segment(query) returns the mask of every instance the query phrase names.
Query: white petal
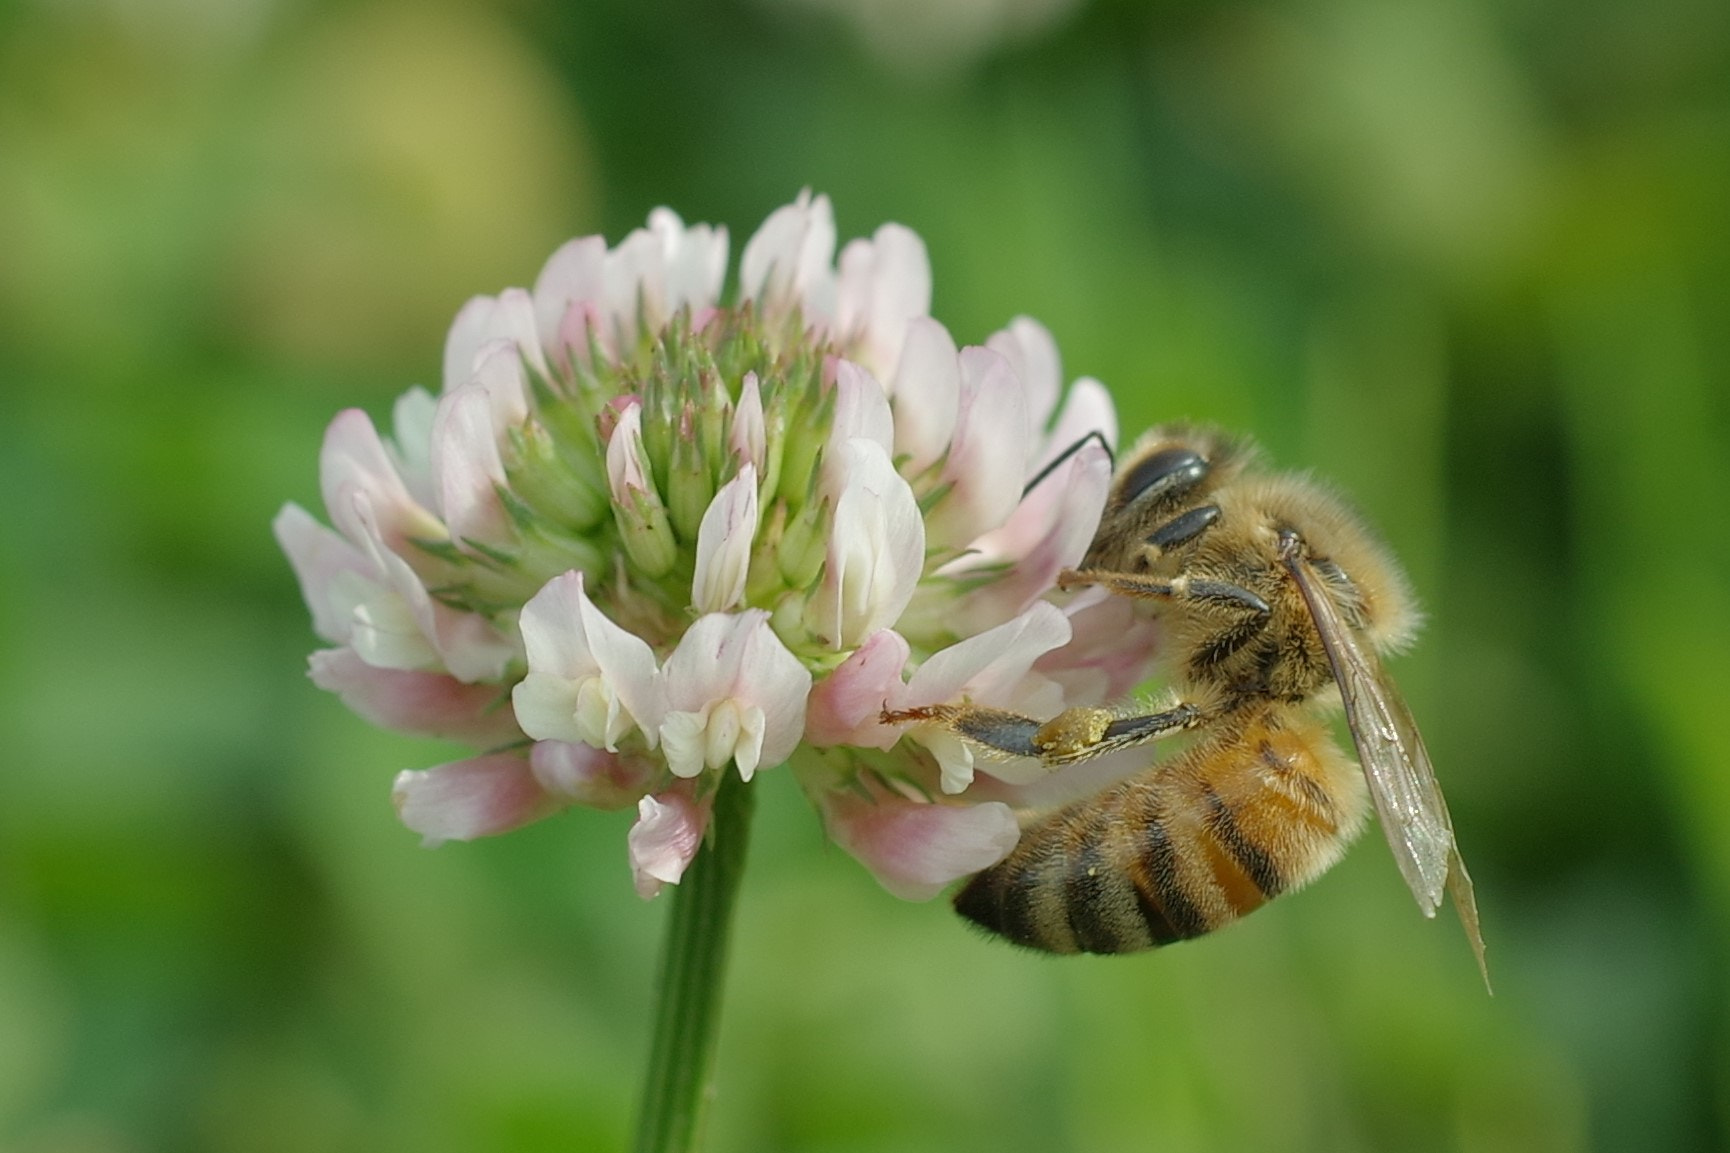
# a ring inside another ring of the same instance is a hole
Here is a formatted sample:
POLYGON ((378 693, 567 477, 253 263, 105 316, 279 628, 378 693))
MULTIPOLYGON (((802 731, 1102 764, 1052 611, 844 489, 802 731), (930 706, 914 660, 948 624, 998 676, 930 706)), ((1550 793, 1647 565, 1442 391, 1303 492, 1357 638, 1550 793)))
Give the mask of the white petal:
POLYGON ((440 665, 464 683, 498 679, 515 654, 515 646, 480 615, 456 610, 432 600, 418 574, 388 546, 370 491, 358 487, 347 493, 346 515, 373 570, 367 578, 352 572, 341 573, 332 584, 330 596, 347 597, 353 606, 350 645, 364 660, 379 667, 436 670, 440 665))
POLYGON ((518 753, 499 753, 441 765, 428 770, 411 770, 400 773, 393 784, 393 799, 402 823, 423 836, 423 844, 431 848, 448 840, 466 840, 516 829, 556 810, 561 804, 546 794, 530 770, 528 760, 518 753))
POLYGON ((432 466, 438 489, 440 510, 453 539, 500 543, 511 541, 515 533, 497 492, 507 481, 498 448, 498 432, 493 423, 491 398, 486 388, 475 380, 447 393, 439 403, 432 447, 432 466))
MULTIPOLYGON (((761 728, 747 711, 744 732, 754 742, 753 757, 763 765, 776 766, 787 760, 797 746, 804 730, 807 702, 812 682, 811 674, 768 625, 766 617, 748 629, 735 698, 761 712, 761 728)), ((748 779, 750 772, 740 760, 741 773, 748 779)))
POLYGON ((1079 565, 1093 539, 1110 489, 1112 466, 1105 448, 1089 442, 1029 493, 1002 527, 973 541, 973 552, 959 564, 966 567, 982 564, 1008 564, 1006 573, 965 595, 956 615, 963 631, 981 631, 1017 614, 1053 587, 1059 571, 1079 565))
POLYGON ((1072 632, 1065 614, 1049 603, 1039 600, 1009 622, 961 641, 929 657, 911 679, 898 709, 959 701, 964 695, 977 704, 1011 708, 1014 702, 1027 696, 1023 683, 1036 659, 1069 641, 1072 632))
POLYGON ((492 341, 503 339, 512 342, 532 367, 543 376, 548 372, 537 325, 535 302, 525 290, 512 287, 495 298, 482 296, 473 298, 460 310, 447 337, 444 361, 444 390, 448 391, 467 383, 475 368, 481 349, 492 341))
POLYGON ((888 399, 881 384, 865 369, 847 359, 835 362, 836 382, 836 405, 826 455, 832 455, 849 439, 862 438, 878 443, 891 458, 895 449, 894 425, 888 399))
POLYGON ((670 771, 677 777, 690 778, 699 775, 705 767, 705 745, 708 714, 707 708, 696 711, 670 710, 664 716, 659 728, 661 747, 670 771))
POLYGON ((693 623, 665 663, 664 676, 670 709, 660 729, 670 767, 677 775, 695 775, 706 764, 713 768, 716 745, 710 729, 734 728, 752 740, 750 770, 741 765, 742 774, 755 770, 757 760, 772 766, 781 763, 796 748, 803 730, 811 675, 768 626, 768 614, 760 609, 736 614, 710 614, 693 623), (750 719, 751 708, 761 712, 761 723, 750 719), (736 704, 729 712, 720 707, 728 700, 736 704))
POLYGON ((665 319, 666 275, 664 248, 661 239, 648 229, 637 229, 630 233, 607 255, 603 311, 619 325, 628 345, 640 327, 656 327, 665 319))
POLYGON ((586 344, 574 350, 567 344, 564 325, 565 318, 573 307, 596 306, 602 301, 604 286, 604 270, 607 248, 604 239, 597 235, 568 241, 548 259, 537 278, 533 292, 535 317, 542 348, 553 363, 562 365, 573 352, 580 357, 587 354, 586 344))
POLYGON ((584 742, 588 732, 579 725, 576 719, 581 688, 591 677, 570 677, 531 670, 512 690, 512 707, 518 724, 527 735, 545 741, 584 742))
POLYGON ((430 454, 438 400, 423 388, 415 387, 401 394, 393 406, 393 444, 386 446, 402 479, 417 503, 429 507, 436 502, 430 454))
POLYGON ((1106 449, 1115 451, 1119 432, 1114 406, 1109 393, 1102 384, 1091 378, 1079 378, 1071 386, 1063 407, 1043 449, 1034 460, 1029 471, 1030 476, 1038 473, 1060 454, 1071 449, 1090 434, 1099 434, 1104 440, 1106 449))
POLYGON ((807 321, 825 321, 833 315, 835 284, 831 264, 837 238, 832 208, 826 195, 813 198, 807 189, 794 203, 775 210, 747 243, 741 257, 740 284, 743 297, 756 300, 771 314, 778 314, 795 305, 802 307, 807 321))
POLYGON ((719 298, 727 264, 728 234, 726 228, 703 225, 686 226, 678 215, 663 206, 652 211, 648 219, 649 227, 662 241, 666 275, 666 309, 669 314, 688 307, 693 313, 714 306, 719 298))
POLYGON ((763 761, 763 753, 767 724, 764 710, 754 705, 739 707, 735 705, 738 731, 733 743, 731 758, 743 781, 749 781, 763 761))
POLYGON ((664 663, 663 671, 669 709, 695 712, 732 695, 736 686, 743 649, 740 628, 747 621, 767 619, 767 612, 753 609, 737 615, 718 613, 702 616, 688 628, 664 663))
POLYGON ((739 402, 735 408, 729 435, 729 444, 736 458, 742 463, 749 463, 761 473, 766 456, 766 428, 758 378, 756 372, 747 372, 742 382, 739 402))
POLYGON ((943 727, 933 724, 917 725, 910 733, 925 746, 939 765, 941 791, 947 795, 955 795, 964 791, 973 782, 975 759, 973 747, 960 737, 943 727))
POLYGON ((756 468, 746 463, 737 476, 722 487, 705 512, 699 527, 691 603, 701 613, 721 612, 733 608, 744 596, 759 516, 756 468))
POLYGON ((443 358, 442 391, 447 391, 466 383, 472 374, 475 358, 482 344, 497 335, 491 331, 492 318, 497 306, 497 298, 489 296, 475 296, 468 300, 459 310, 447 334, 443 358))
POLYGON ((834 472, 844 485, 835 504, 823 578, 809 605, 806 616, 811 628, 837 649, 853 647, 873 631, 893 625, 912 598, 924 565, 925 526, 912 490, 894 468, 882 446, 871 440, 853 439, 841 447, 834 472))
POLYGON ((438 540, 447 536, 443 524, 410 494, 368 416, 357 408, 339 412, 327 429, 320 455, 320 483, 326 510, 336 528, 353 543, 360 544, 365 533, 354 518, 355 494, 366 493, 387 549, 405 548, 412 539, 438 540))
POLYGON ((606 462, 611 492, 615 503, 629 502, 631 492, 653 492, 654 488, 649 476, 648 462, 642 439, 641 400, 633 397, 620 411, 606 450, 606 462))
POLYGON ((987 346, 1008 358, 1025 392, 1025 412, 1028 422, 1028 434, 1032 439, 1040 437, 1061 392, 1061 365, 1057 346, 1049 331, 1035 320, 1024 316, 1015 318, 1008 327, 988 339, 987 346))
MULTIPOLYGON (((548 722, 568 697, 570 717, 579 703, 580 681, 596 675, 601 678, 654 748, 664 706, 664 694, 652 649, 641 638, 617 625, 598 609, 587 596, 582 572, 572 571, 550 580, 523 608, 519 620, 530 671, 518 692, 523 693, 533 720, 522 717, 523 701, 518 701, 519 719, 529 734, 544 739, 583 739, 570 730, 551 731, 548 722), (561 696, 543 677, 570 683, 561 696)), ((614 743, 622 731, 609 723, 606 744, 614 743)))
POLYGON ((920 318, 910 322, 893 383, 895 454, 908 456, 905 469, 909 476, 918 474, 941 457, 947 449, 954 430, 959 400, 960 378, 959 353, 953 340, 943 325, 929 318, 920 318))
POLYGON ((335 581, 344 573, 365 577, 372 573, 372 565, 367 555, 336 532, 320 524, 302 508, 291 503, 284 506, 272 523, 274 535, 295 571, 305 601, 313 617, 314 629, 320 637, 339 644, 348 640, 353 626, 353 605, 349 598, 333 596, 335 581))
POLYGON ((961 352, 962 377, 956 427, 941 477, 950 489, 926 518, 932 544, 959 547, 1002 524, 1020 501, 1030 444, 1026 429, 1025 399, 1008 361, 988 349, 973 347, 961 352))
POLYGON ((871 241, 854 240, 841 252, 837 289, 835 329, 855 350, 862 363, 888 380, 895 373, 909 321, 929 313, 932 281, 929 259, 923 241, 910 229, 893 223, 880 226, 871 241))

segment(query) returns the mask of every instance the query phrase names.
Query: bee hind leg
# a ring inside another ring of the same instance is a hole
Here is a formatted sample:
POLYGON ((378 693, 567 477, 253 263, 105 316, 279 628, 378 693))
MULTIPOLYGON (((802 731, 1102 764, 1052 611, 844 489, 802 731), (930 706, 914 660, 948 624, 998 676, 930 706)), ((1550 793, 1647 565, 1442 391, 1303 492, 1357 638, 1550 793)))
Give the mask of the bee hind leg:
POLYGON ((885 710, 879 718, 886 724, 920 722, 940 724, 967 740, 1006 755, 1036 757, 1049 765, 1062 765, 1085 760, 1193 728, 1208 716, 1202 707, 1185 701, 1162 711, 1124 716, 1108 708, 1071 707, 1046 722, 1006 710, 968 705, 937 705, 897 711, 885 710))

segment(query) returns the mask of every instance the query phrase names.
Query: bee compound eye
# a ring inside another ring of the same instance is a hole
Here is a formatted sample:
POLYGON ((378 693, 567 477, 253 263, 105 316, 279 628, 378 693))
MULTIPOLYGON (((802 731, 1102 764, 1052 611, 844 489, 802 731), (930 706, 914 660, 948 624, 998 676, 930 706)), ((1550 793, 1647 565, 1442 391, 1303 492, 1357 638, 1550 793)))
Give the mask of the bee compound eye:
POLYGON ((1153 452, 1129 468, 1119 484, 1117 497, 1119 505, 1125 505, 1150 494, 1161 495, 1184 492, 1196 486, 1206 476, 1209 466, 1207 460, 1190 448, 1174 446, 1153 452))

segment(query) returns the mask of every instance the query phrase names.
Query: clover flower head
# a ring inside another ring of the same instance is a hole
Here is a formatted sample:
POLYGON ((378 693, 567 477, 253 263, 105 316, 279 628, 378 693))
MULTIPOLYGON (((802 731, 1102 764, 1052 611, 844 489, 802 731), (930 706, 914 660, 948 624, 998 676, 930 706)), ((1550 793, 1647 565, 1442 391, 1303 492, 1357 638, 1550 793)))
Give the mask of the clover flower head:
POLYGON ((401 819, 431 844, 504 832, 574 805, 638 810, 626 847, 637 890, 647 897, 678 880, 703 840, 718 782, 788 768, 815 804, 831 836, 899 896, 921 899, 1005 856, 1018 837, 1011 805, 1047 774, 1036 762, 985 758, 939 725, 884 725, 884 711, 967 701, 1042 715, 1120 695, 1145 676, 1152 651, 1146 625, 1121 600, 1054 592, 1056 574, 1082 560, 1106 503, 1116 426, 1109 395, 1090 379, 1064 387, 1055 343, 1038 323, 1021 317, 980 345, 962 348, 929 313, 931 278, 924 245, 910 229, 890 224, 840 250, 829 200, 807 194, 775 211, 743 248, 737 290, 723 297, 729 236, 661 209, 615 247, 588 236, 555 251, 532 287, 473 299, 458 312, 445 344, 440 392, 412 389, 396 404, 389 437, 358 409, 338 414, 326 435, 320 470, 328 528, 292 504, 274 522, 325 647, 311 656, 312 679, 375 724, 472 743, 475 757, 399 774, 393 791, 401 819))

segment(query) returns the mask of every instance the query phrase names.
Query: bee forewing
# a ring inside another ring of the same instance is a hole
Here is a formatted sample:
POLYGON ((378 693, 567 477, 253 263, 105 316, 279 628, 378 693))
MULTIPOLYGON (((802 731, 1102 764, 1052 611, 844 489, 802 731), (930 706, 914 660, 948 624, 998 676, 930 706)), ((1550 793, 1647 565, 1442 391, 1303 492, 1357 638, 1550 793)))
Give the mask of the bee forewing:
POLYGON ((1340 689, 1347 719, 1380 823, 1405 880, 1425 915, 1433 917, 1445 889, 1451 896, 1488 989, 1489 981, 1472 882, 1455 845, 1449 813, 1426 749, 1407 706, 1378 659, 1341 616, 1318 577, 1301 556, 1288 554, 1284 560, 1308 606, 1340 689))
MULTIPOLYGON (((1376 655, 1361 643, 1355 631, 1344 621, 1316 575, 1303 558, 1294 556, 1286 560, 1313 618, 1341 692, 1347 719, 1378 816, 1405 881, 1426 916, 1433 916, 1443 897, 1455 852, 1451 823, 1427 751, 1402 697, 1385 674, 1376 655)), ((1464 889, 1470 896, 1469 878, 1464 889)))

